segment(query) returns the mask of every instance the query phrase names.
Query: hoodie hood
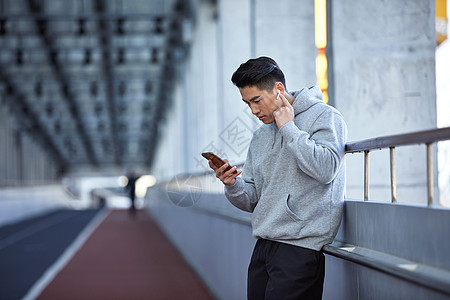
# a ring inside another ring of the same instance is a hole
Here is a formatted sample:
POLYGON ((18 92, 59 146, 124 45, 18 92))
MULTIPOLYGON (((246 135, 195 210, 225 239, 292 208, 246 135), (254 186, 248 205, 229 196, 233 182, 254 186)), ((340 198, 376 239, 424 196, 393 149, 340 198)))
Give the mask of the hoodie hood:
POLYGON ((294 115, 296 116, 301 113, 307 110, 314 105, 321 103, 324 104, 323 96, 320 87, 316 85, 309 88, 304 88, 298 91, 290 92, 296 98, 292 104, 294 111, 294 115))
MULTIPOLYGON (((295 97, 295 101, 291 104, 294 109, 294 115, 295 117, 304 112, 313 106, 317 104, 324 104, 323 95, 319 86, 318 85, 307 88, 303 88, 300 90, 291 92, 291 95, 295 97)), ((274 121, 272 125, 273 127, 273 139, 272 148, 274 148, 276 142, 278 129, 276 122, 274 121)), ((281 137, 281 146, 283 149, 283 137, 281 137)))

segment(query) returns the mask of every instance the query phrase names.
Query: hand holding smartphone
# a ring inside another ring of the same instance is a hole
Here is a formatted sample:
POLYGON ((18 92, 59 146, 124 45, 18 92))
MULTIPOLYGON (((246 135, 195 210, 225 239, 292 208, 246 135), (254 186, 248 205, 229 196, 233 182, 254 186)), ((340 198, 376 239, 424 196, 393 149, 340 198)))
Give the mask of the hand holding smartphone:
POLYGON ((233 172, 229 170, 234 169, 228 163, 228 166, 223 171, 219 172, 218 169, 222 167, 226 162, 212 152, 204 152, 206 153, 202 153, 202 156, 206 158, 209 162, 211 160, 210 167, 215 170, 216 174, 216 177, 220 180, 226 185, 233 185, 236 181, 236 177, 240 175, 243 171, 238 171, 235 168, 233 172), (215 166, 213 168, 211 164, 215 166), (229 174, 227 173, 230 172, 229 174))
MULTIPOLYGON (((207 160, 211 160, 214 165, 218 168, 219 168, 225 164, 226 162, 212 152, 206 152, 202 153, 203 158, 204 156, 207 160)), ((225 170, 225 172, 231 169, 232 168, 229 164, 228 166, 225 170)), ((234 174, 238 172, 236 171, 232 173, 234 174)))

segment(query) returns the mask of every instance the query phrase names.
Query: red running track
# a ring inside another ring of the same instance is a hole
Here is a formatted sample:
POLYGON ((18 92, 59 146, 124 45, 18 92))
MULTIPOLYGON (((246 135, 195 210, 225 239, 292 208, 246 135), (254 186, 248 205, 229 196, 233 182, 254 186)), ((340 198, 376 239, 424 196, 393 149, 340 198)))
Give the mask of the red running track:
POLYGON ((37 299, 166 299, 193 299, 197 300, 208 299, 213 299, 195 273, 186 263, 181 256, 155 224, 145 211, 138 211, 134 219, 129 218, 128 211, 112 210, 108 215, 69 262, 43 291, 37 299))

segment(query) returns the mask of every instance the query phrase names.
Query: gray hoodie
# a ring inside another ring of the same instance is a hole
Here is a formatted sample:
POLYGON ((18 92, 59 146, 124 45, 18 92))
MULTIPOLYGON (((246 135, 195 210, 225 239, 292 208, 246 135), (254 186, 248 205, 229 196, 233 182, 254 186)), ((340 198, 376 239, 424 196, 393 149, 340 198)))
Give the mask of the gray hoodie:
POLYGON ((286 124, 279 130, 275 122, 261 126, 253 135, 241 177, 236 178, 235 185, 225 187, 225 194, 232 204, 245 211, 252 212, 252 227, 254 237, 282 242, 320 251, 324 245, 332 242, 337 232, 342 214, 345 177, 344 151, 347 132, 346 125, 341 114, 334 108, 325 104, 319 87, 315 86, 291 93, 295 98, 293 104, 295 120, 286 124))

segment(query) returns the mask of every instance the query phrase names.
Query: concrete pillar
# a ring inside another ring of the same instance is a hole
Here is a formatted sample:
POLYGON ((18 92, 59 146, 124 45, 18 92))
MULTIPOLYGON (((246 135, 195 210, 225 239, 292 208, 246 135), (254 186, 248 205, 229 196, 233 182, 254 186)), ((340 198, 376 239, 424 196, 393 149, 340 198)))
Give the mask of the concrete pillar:
POLYGON ((222 100, 218 98, 217 88, 218 84, 217 78, 218 76, 218 59, 217 50, 218 46, 217 37, 217 28, 218 24, 217 15, 217 6, 208 2, 202 2, 196 11, 196 24, 191 52, 189 59, 186 65, 188 74, 188 81, 184 83, 190 86, 185 88, 186 104, 190 106, 189 125, 191 137, 190 149, 189 154, 192 157, 187 157, 189 170, 201 170, 199 165, 196 159, 202 159, 199 154, 205 150, 210 143, 214 141, 221 124, 219 124, 223 112, 218 110, 218 102, 222 100))
MULTIPOLYGON (((434 1, 407 0, 385 1, 380 2, 367 0, 359 1, 344 0, 331 2, 332 7, 333 57, 335 97, 335 104, 345 117, 349 130, 349 142, 374 137, 436 128, 435 55, 434 1)), ((417 147, 400 147, 397 152, 398 200, 406 202, 426 203, 426 185, 425 146, 417 147)), ((371 186, 370 199, 383 201, 390 199, 389 184, 389 150, 375 151, 371 154, 371 186)), ((363 198, 362 184, 362 158, 356 154, 347 156, 347 196, 351 198, 363 198)))

